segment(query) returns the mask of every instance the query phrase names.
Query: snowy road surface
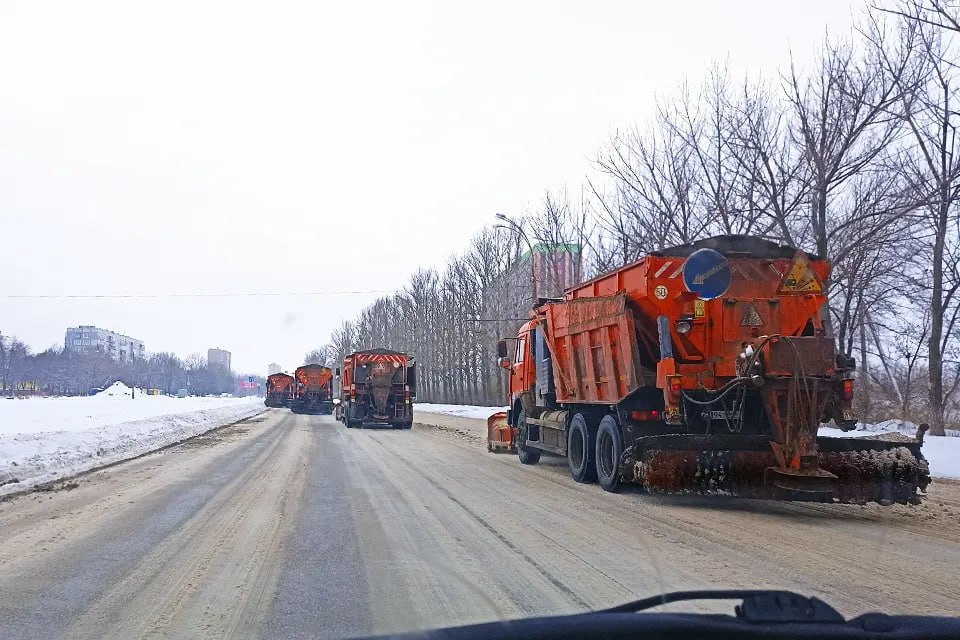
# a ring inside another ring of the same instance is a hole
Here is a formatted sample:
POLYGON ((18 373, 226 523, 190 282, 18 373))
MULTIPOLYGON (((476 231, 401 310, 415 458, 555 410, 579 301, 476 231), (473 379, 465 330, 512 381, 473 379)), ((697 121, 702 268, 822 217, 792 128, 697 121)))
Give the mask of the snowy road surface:
POLYGON ((603 607, 664 590, 719 587, 787 587, 824 598, 849 615, 871 610, 936 614, 956 613, 956 567, 960 566, 960 482, 935 481, 926 504, 917 507, 839 506, 604 493, 598 486, 574 484, 562 460, 547 459, 536 467, 522 467, 514 456, 485 453, 479 419, 419 413, 415 430, 347 429, 329 417, 297 415, 278 409, 151 455, 83 476, 74 489, 23 495, 0 504, 0 634, 1 638, 278 637, 334 637, 603 607))

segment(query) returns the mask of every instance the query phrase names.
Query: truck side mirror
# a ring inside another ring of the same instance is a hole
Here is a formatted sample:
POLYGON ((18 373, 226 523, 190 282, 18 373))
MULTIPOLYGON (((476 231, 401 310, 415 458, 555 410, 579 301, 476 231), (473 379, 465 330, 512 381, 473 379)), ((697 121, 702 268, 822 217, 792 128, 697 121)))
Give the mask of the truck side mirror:
POLYGON ((341 374, 341 372, 339 367, 338 366, 335 370, 335 374, 338 378, 341 374))
POLYGON ((505 369, 510 369, 513 363, 510 358, 506 357, 500 357, 498 360, 498 366, 505 369))
POLYGON ((506 340, 499 340, 497 344, 497 354, 498 358, 504 358, 508 356, 506 340))

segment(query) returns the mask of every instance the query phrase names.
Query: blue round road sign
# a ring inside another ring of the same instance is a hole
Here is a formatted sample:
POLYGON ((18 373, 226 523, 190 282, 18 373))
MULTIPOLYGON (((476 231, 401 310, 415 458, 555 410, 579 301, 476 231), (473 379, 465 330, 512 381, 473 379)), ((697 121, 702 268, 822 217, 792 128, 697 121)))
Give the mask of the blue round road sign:
POLYGON ((693 252, 684 263, 682 272, 684 284, 688 291, 696 294, 700 299, 709 300, 722 296, 728 289, 731 283, 731 272, 729 263, 724 255, 712 249, 704 248, 693 252))

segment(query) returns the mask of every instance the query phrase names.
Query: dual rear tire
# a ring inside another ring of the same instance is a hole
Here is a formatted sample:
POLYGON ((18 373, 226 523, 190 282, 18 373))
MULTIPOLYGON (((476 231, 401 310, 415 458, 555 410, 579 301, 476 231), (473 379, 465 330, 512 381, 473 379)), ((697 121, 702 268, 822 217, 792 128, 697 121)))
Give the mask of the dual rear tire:
POLYGON ((605 491, 614 492, 619 490, 622 479, 620 471, 620 461, 624 452, 624 446, 622 434, 616 418, 612 415, 605 415, 598 426, 595 453, 595 464, 598 482, 605 491))
POLYGON ((617 420, 613 415, 606 415, 600 421, 599 425, 591 424, 585 415, 578 413, 572 418, 568 432, 567 459, 571 475, 575 481, 582 483, 598 482, 605 491, 616 492, 621 486, 620 461, 624 451, 623 440, 617 420))

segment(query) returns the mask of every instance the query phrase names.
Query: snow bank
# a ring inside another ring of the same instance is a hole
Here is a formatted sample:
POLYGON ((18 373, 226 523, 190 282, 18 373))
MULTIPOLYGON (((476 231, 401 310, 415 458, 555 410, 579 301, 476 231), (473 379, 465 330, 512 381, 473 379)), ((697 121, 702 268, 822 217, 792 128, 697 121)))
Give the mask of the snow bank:
MULTIPOLYGON (((0 435, 34 433, 53 431, 80 431, 130 421, 249 402, 246 398, 193 397, 181 398, 166 396, 149 396, 139 391, 130 399, 130 389, 121 383, 115 384, 94 396, 9 399, 0 398, 0 435)), ((253 398, 261 404, 263 398, 253 398)))
POLYGON ((139 455, 202 433, 213 428, 251 416, 263 410, 262 398, 177 398, 136 394, 132 400, 128 389, 114 386, 94 396, 65 398, 34 398, 14 400, 0 399, 0 496, 9 493, 139 455))
POLYGON ((464 405, 436 404, 428 403, 414 403, 414 410, 429 413, 433 413, 485 420, 491 415, 500 411, 507 411, 509 407, 495 407, 464 405))
MULTIPOLYGON (((875 423, 858 423, 856 430, 859 432, 866 432, 883 433, 898 432, 913 437, 915 437, 918 428, 917 424, 906 420, 893 419, 875 423)), ((946 437, 960 437, 960 431, 953 429, 945 429, 946 437)))
MULTIPOLYGON (((116 381, 111 385, 101 391, 97 395, 103 397, 123 397, 130 398, 134 390, 120 381, 116 381)), ((138 387, 136 390, 136 395, 146 395, 146 392, 142 389, 138 387)))

